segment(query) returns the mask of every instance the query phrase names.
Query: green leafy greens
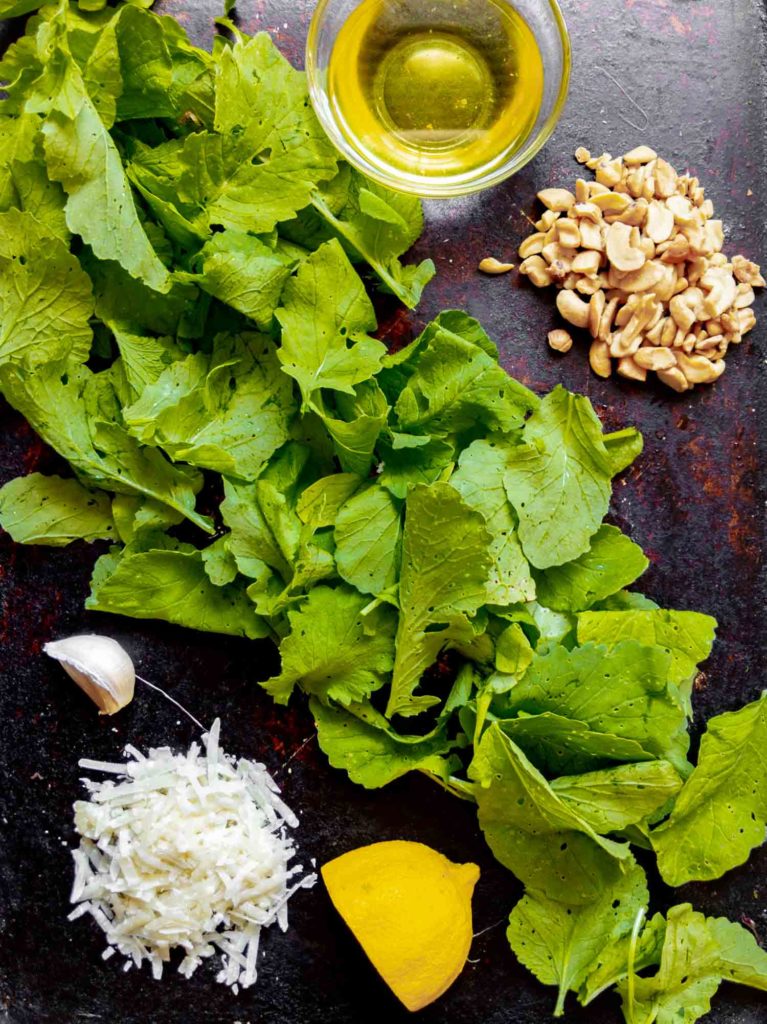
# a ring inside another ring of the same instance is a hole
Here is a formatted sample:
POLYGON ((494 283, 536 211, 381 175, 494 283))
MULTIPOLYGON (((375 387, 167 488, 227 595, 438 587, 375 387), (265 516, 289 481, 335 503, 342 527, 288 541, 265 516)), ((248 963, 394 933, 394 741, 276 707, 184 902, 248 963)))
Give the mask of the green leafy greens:
POLYGON ((668 820, 652 833, 652 839, 661 873, 668 884, 681 885, 692 880, 706 880, 718 878, 727 871, 745 862, 752 849, 763 842, 767 825, 767 691, 759 700, 735 712, 725 713, 710 720, 702 741, 698 763, 681 792, 668 820))
POLYGON ((585 1004, 617 984, 629 1024, 698 1020, 722 979, 765 989, 767 956, 741 927, 679 906, 645 923, 649 892, 630 845, 656 851, 661 874, 671 884, 718 878, 763 841, 767 814, 765 699, 711 721, 695 767, 688 760, 693 678, 713 645, 716 622, 696 612, 661 609, 631 588, 649 565, 640 547, 606 522, 614 478, 641 453, 642 438, 632 427, 607 435, 589 400, 559 387, 541 399, 500 367, 496 346, 477 322, 458 310, 443 313, 402 349, 390 353, 359 268, 405 304, 416 306, 435 266, 402 264, 424 221, 419 201, 391 193, 344 164, 319 129, 302 74, 292 68, 264 33, 250 38, 231 25, 209 54, 192 46, 174 20, 149 13, 148 4, 0 2, 0 14, 38 12, 0 66, 0 392, 73 470, 70 477, 32 473, 0 488, 0 524, 18 543, 112 542, 96 561, 87 608, 279 643, 281 670, 261 685, 281 705, 303 691, 316 720, 320 747, 353 781, 373 790, 416 770, 477 807, 479 823, 495 855, 527 889, 512 913, 507 937, 518 958, 557 992, 557 1015, 572 991, 585 1004))

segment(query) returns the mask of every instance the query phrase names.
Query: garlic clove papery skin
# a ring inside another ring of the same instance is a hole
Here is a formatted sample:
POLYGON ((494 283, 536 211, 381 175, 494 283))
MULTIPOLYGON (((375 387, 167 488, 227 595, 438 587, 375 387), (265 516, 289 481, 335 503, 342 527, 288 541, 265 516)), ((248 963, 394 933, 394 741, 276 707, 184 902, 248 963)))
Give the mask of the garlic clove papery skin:
POLYGON ((135 670, 132 660, 120 644, 111 638, 99 635, 79 635, 48 643, 43 648, 45 653, 59 662, 67 673, 98 707, 100 714, 113 715, 133 700, 135 686, 135 670))

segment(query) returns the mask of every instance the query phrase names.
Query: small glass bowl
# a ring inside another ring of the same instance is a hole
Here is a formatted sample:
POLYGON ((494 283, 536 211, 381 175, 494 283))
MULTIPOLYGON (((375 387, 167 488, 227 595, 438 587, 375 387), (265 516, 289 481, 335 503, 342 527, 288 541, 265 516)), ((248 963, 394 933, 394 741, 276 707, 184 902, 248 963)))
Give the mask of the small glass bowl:
POLYGON ((348 17, 365 0, 319 0, 309 31, 306 54, 306 66, 310 93, 315 111, 327 134, 347 161, 371 178, 396 191, 414 194, 426 198, 446 198, 473 193, 500 183, 518 171, 534 157, 551 135, 560 117, 566 100, 570 76, 571 58, 570 40, 561 10, 556 0, 505 0, 523 17, 534 34, 543 61, 544 83, 540 109, 536 120, 526 138, 512 150, 504 151, 487 163, 460 174, 440 176, 414 174, 372 159, 348 129, 335 108, 328 91, 328 69, 336 39, 348 17))

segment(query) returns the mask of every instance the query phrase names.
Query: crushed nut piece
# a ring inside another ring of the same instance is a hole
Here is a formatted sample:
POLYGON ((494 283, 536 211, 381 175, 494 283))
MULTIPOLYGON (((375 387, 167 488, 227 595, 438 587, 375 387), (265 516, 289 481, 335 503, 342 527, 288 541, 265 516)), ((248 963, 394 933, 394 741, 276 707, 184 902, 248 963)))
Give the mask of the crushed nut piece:
POLYGON ((634 245, 640 240, 632 234, 636 230, 620 222, 616 222, 609 226, 606 236, 606 245, 607 257, 614 268, 623 273, 641 269, 647 261, 643 251, 634 245))
POLYGON ((648 347, 641 348, 634 354, 633 358, 636 364, 648 370, 654 371, 669 369, 676 365, 677 359, 675 354, 671 349, 664 347, 648 347))
POLYGON ((737 294, 734 304, 734 308, 738 309, 745 308, 752 305, 755 300, 755 294, 751 285, 739 284, 736 290, 737 294))
MULTIPOLYGON (((537 195, 547 209, 536 224, 537 231, 520 245, 521 270, 536 286, 557 285, 557 307, 568 324, 588 330, 593 339, 588 358, 595 374, 609 378, 615 358, 619 375, 643 382, 649 371, 680 394, 698 384, 714 382, 724 371, 728 346, 739 343, 756 324, 754 288, 767 285, 758 265, 739 255, 729 258, 723 253, 724 228, 698 179, 678 172, 649 146, 639 146, 617 159, 607 152, 595 157, 584 147, 577 148, 576 159, 594 172, 596 181, 577 179, 574 192, 561 188, 546 188, 537 195)), ((551 331, 548 343, 558 351, 568 352, 573 343, 568 331, 551 331)))
POLYGON ((570 248, 577 249, 580 245, 580 232, 576 221, 567 217, 559 219, 556 224, 557 237, 560 245, 570 248))
POLYGON ((573 259, 571 265, 572 270, 577 273, 591 277, 597 274, 599 270, 601 260, 600 253, 594 250, 587 249, 577 253, 573 259))
POLYGON ((548 344, 554 350, 562 353, 566 353, 572 348, 573 340, 569 332, 563 329, 556 329, 548 332, 548 344))
POLYGON ((760 271, 760 267, 755 263, 749 261, 744 257, 739 255, 732 258, 732 263, 734 276, 739 282, 751 285, 753 287, 765 287, 766 282, 760 271))
POLYGON ((543 258, 539 255, 533 255, 524 260, 520 266, 519 271, 522 274, 528 276, 533 284, 537 287, 542 287, 552 284, 552 279, 548 267, 543 258))
POLYGON ((606 305, 601 317, 598 334, 599 339, 606 342, 609 337, 613 322, 619 301, 618 297, 612 297, 606 305))
POLYGON ((480 263, 478 269, 485 274, 494 275, 501 275, 507 273, 516 268, 514 264, 501 262, 493 257, 486 257, 480 263))
POLYGON ((612 370, 612 366, 609 348, 606 342, 598 339, 593 341, 590 348, 589 359, 592 370, 599 376, 605 378, 610 377, 612 370))
POLYGON ((589 305, 582 300, 572 290, 564 289, 558 293, 556 303, 560 313, 564 319, 575 326, 585 328, 589 325, 589 305))
POLYGON ((596 166, 595 174, 597 182, 609 189, 618 184, 621 180, 620 160, 603 159, 596 166))
POLYGON ((659 379, 665 384, 679 393, 685 392, 691 387, 683 373, 676 365, 666 370, 657 370, 656 372, 659 379))
POLYGON ((605 236, 603 228, 600 224, 584 218, 580 222, 581 246, 585 249, 591 249, 599 252, 603 252, 605 248, 605 236))
POLYGON ((647 164, 657 159, 657 153, 649 147, 645 145, 640 145, 623 156, 623 163, 628 166, 647 164))
POLYGON ((724 364, 722 360, 718 366, 703 354, 689 355, 679 351, 676 355, 679 366, 689 384, 704 383, 710 383, 717 379, 724 370, 724 364))
POLYGON ((756 318, 752 308, 746 308, 737 311, 739 326, 739 330, 741 335, 745 334, 752 330, 756 323, 756 318))
POLYGON ((655 176, 655 193, 660 198, 668 198, 676 193, 677 188, 678 176, 674 168, 666 161, 660 158, 656 160, 654 178, 655 176))
POLYGON ((636 363, 634 359, 630 356, 624 356, 619 359, 617 369, 618 374, 626 378, 642 382, 646 381, 647 375, 647 370, 636 363))
POLYGON ((538 193, 538 198, 549 210, 557 212, 564 212, 569 210, 575 203, 575 197, 572 193, 565 189, 557 188, 544 189, 538 193))
POLYGON ((606 301, 604 292, 600 289, 592 295, 589 306, 589 315, 588 328, 593 338, 597 338, 599 334, 601 319, 605 309, 606 301))
POLYGON ((650 203, 646 220, 645 233, 657 246, 671 239, 674 232, 674 215, 663 202, 655 200, 650 203))
POLYGON ((518 254, 522 260, 526 260, 529 256, 541 253, 545 244, 545 232, 537 232, 528 236, 519 247, 518 254))

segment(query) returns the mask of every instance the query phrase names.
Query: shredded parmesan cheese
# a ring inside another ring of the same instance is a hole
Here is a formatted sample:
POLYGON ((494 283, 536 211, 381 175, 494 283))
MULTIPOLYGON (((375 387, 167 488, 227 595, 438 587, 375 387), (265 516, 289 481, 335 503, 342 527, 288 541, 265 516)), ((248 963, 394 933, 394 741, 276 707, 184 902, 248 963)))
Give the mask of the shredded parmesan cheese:
POLYGON ((75 803, 75 826, 82 839, 74 853, 75 875, 71 899, 77 905, 68 918, 72 921, 88 912, 107 936, 106 960, 117 950, 126 958, 125 971, 148 960, 158 980, 175 946, 185 952, 178 971, 189 978, 205 958, 220 954, 222 965, 216 979, 236 990, 254 985, 261 929, 276 922, 284 932, 288 928, 287 902, 296 889, 312 887, 316 874, 304 875, 302 865, 288 866, 297 851, 287 829, 297 827, 299 821, 279 797, 279 789, 262 764, 228 756, 219 749, 219 720, 204 738, 204 754, 195 742, 186 754, 175 754, 168 748, 151 749, 146 756, 131 746, 124 750, 130 760, 119 764, 81 759, 80 767, 117 776, 116 780, 101 781, 83 780, 91 799, 75 803))

